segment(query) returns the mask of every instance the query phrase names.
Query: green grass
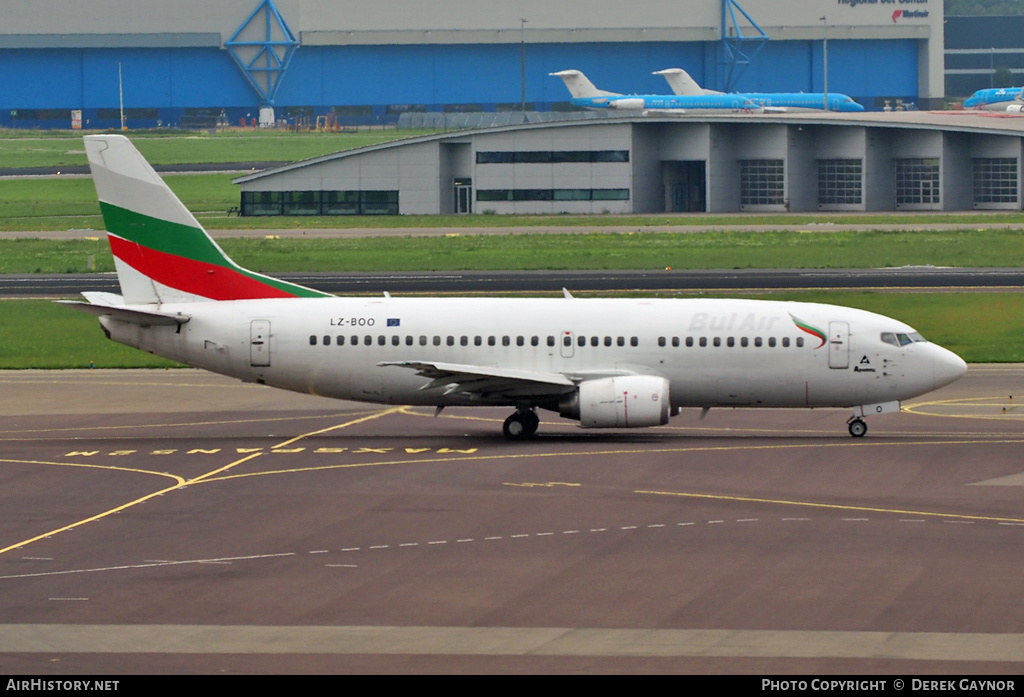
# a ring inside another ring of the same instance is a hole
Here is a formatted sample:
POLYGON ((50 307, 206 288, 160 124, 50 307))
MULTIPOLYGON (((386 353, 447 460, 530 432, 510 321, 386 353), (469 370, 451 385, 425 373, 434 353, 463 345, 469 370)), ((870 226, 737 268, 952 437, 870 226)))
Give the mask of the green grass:
MULTIPOLYGON (((288 162, 315 157, 339 151, 432 132, 428 131, 370 130, 353 133, 318 133, 281 131, 227 130, 211 134, 204 131, 131 131, 127 133, 143 155, 153 164, 244 162, 288 162)), ((81 133, 7 130, 0 133, 0 166, 12 168, 87 165, 81 133)))
POLYGON ((178 364, 106 339, 95 317, 43 300, 1 300, 0 305, 0 323, 3 339, 0 343, 0 369, 60 369, 71 368, 174 367, 178 364))
MULTIPOLYGON (((969 362, 1024 362, 1024 293, 965 293, 961 294, 897 293, 833 291, 771 294, 755 297, 829 303, 861 308, 897 318, 915 327, 929 339, 956 352, 969 362)), ((1 300, 0 305, 0 326, 3 332, 0 369, 49 368, 108 368, 173 367, 174 363, 107 340, 94 317, 42 300, 1 300)))
MULTIPOLYGON (((236 262, 253 270, 269 273, 315 271, 381 271, 643 269, 818 268, 866 268, 914 265, 997 267, 1024 266, 1024 230, 986 230, 980 231, 860 232, 804 233, 800 232, 610 233, 481 235, 452 235, 424 237, 305 238, 300 234, 283 234, 278 237, 219 238, 218 242, 236 262)), ((96 232, 93 239, 49 240, 27 238, 0 239, 0 273, 45 273, 88 272, 88 257, 93 256, 96 271, 113 271, 111 254, 101 233, 96 232)))

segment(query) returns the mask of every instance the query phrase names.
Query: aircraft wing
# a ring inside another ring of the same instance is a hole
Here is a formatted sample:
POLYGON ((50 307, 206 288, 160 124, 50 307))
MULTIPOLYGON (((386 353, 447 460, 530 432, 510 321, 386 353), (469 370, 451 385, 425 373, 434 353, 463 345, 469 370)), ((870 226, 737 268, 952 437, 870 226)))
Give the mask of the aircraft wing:
POLYGON ((460 393, 482 398, 506 397, 511 398, 548 398, 561 396, 574 390, 577 383, 562 374, 453 363, 417 361, 378 362, 378 366, 393 366, 416 370, 418 375, 432 379, 421 390, 444 388, 444 394, 460 393))

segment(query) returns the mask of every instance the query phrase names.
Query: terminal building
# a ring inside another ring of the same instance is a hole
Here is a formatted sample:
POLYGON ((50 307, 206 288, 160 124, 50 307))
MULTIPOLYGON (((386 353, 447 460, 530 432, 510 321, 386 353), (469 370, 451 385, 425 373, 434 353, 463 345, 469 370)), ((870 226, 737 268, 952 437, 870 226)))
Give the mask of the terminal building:
POLYGON ((527 214, 708 212, 927 211, 1020 210, 1024 118, 980 112, 943 112, 779 114, 726 114, 719 116, 638 116, 502 126, 412 138, 338 153, 239 177, 242 215, 299 215, 513 213, 527 214))
POLYGON ((394 123, 405 113, 543 112, 568 108, 569 96, 561 81, 548 74, 565 69, 581 69, 599 88, 620 93, 666 93, 667 84, 652 71, 683 67, 705 88, 729 92, 820 92, 846 93, 872 111, 899 100, 926 109, 941 105, 944 87, 943 0, 694 0, 685 4, 664 0, 625 3, 609 0, 516 0, 378 0, 372 3, 343 0, 184 0, 145 4, 130 0, 37 0, 7 5, 0 31, 0 127, 69 127, 73 121, 87 128, 118 128, 123 104, 127 128, 251 123, 272 106, 275 120, 332 120, 345 124, 394 123))

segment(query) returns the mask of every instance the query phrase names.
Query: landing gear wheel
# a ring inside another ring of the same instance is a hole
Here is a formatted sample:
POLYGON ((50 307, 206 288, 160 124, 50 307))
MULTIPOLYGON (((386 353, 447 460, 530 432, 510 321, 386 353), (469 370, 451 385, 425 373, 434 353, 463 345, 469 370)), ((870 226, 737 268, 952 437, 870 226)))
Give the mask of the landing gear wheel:
POLYGON ((849 422, 849 432, 851 436, 857 438, 862 437, 866 434, 868 429, 867 425, 863 420, 856 418, 849 422))
POLYGON ((514 440, 524 439, 533 436, 537 431, 539 424, 539 418, 533 410, 524 410, 515 412, 506 419, 503 425, 503 431, 504 435, 507 439, 514 440))

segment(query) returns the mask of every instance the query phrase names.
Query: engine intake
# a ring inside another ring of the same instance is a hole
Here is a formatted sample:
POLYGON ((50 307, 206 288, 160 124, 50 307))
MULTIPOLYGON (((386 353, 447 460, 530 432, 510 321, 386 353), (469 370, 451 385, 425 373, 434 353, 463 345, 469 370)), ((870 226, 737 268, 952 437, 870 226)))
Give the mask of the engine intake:
POLYGON ((669 381, 661 376, 636 376, 622 376, 589 380, 580 384, 574 394, 560 401, 559 412, 561 416, 579 420, 583 428, 612 428, 649 427, 668 423, 670 414, 669 381))

